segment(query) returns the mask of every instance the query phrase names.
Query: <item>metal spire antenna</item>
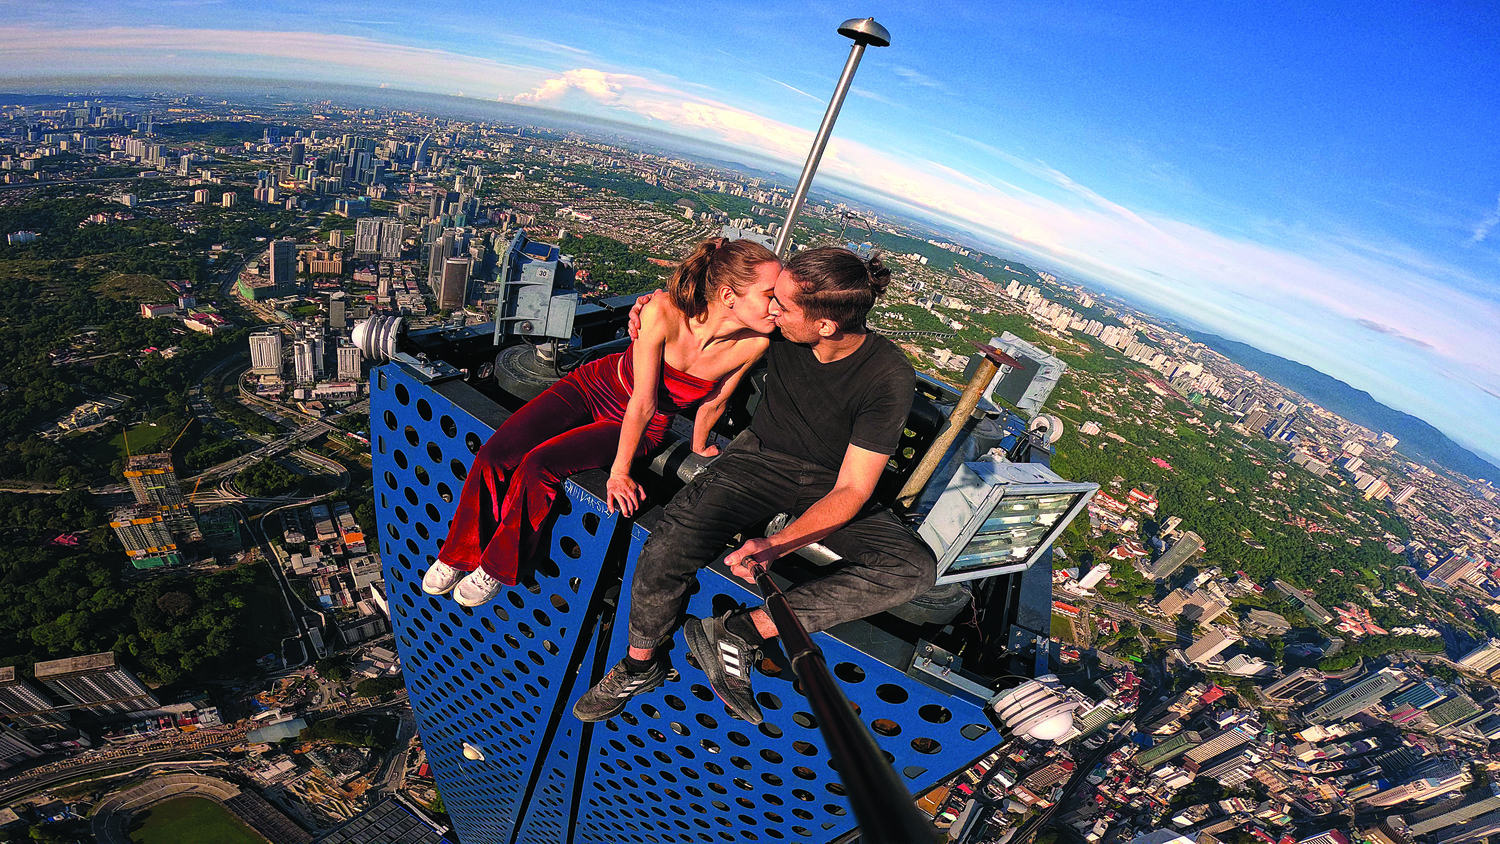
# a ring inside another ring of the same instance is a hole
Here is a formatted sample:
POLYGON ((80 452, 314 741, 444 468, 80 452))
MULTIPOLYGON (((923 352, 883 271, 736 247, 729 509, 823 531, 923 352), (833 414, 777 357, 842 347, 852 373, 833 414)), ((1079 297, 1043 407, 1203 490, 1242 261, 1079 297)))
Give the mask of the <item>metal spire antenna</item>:
POLYGON ((812 145, 795 190, 782 228, 777 237, 774 250, 778 257, 785 259, 791 244, 791 234, 833 127, 867 45, 881 47, 890 46, 890 33, 871 17, 860 19, 849 19, 839 26, 838 33, 854 41, 844 68, 812 145))

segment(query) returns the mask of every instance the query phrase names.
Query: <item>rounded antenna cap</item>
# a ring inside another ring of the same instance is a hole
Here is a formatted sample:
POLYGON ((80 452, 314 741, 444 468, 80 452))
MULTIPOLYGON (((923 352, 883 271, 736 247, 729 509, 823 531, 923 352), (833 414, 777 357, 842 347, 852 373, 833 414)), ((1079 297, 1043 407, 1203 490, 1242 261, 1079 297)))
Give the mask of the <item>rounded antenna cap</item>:
POLYGON ((857 43, 879 47, 885 47, 890 45, 890 34, 887 29, 875 21, 873 17, 846 20, 838 29, 839 34, 852 39, 857 43))

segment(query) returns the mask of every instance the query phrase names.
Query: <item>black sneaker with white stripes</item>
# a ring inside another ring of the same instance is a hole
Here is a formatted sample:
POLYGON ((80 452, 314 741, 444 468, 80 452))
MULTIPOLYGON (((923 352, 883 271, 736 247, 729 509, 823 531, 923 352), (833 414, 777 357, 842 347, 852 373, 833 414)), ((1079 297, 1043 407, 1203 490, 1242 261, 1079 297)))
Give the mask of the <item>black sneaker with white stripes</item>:
POLYGON ((611 669, 597 684, 582 695, 572 708, 575 717, 584 722, 597 722, 609 719, 620 713, 633 696, 658 688, 668 679, 668 671, 661 660, 654 661, 646 672, 634 675, 628 671, 626 662, 622 660, 611 669))
POLYGON ((736 716, 754 725, 762 724, 763 716, 755 700, 751 686, 750 673, 759 660, 759 648, 728 630, 724 624, 731 613, 726 613, 722 616, 708 619, 688 618, 684 626, 684 634, 691 652, 705 673, 713 690, 736 716))

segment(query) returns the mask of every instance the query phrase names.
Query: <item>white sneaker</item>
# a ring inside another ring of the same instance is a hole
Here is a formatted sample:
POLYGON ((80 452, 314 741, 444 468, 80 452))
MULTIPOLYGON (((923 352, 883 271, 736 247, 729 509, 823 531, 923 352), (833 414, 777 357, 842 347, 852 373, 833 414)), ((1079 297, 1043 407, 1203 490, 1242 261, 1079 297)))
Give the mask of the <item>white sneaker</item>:
POLYGON ((466 575, 458 584, 453 593, 454 600, 463 606, 474 607, 485 603, 496 597, 504 587, 503 583, 487 574, 480 568, 466 575))
POLYGON ((452 590, 467 573, 451 566, 441 561, 435 561, 423 576, 422 587, 424 592, 433 595, 443 595, 452 590))

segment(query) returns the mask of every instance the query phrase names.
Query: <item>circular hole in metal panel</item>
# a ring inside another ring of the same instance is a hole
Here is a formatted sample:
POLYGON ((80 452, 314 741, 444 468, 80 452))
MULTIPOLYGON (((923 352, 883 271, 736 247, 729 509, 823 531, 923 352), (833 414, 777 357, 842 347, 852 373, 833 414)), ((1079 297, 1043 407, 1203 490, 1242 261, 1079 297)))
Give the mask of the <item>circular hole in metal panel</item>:
POLYGON ((946 723, 952 719, 952 713, 946 708, 937 704, 928 704, 919 708, 918 712, 921 718, 929 723, 940 724, 946 723))
POLYGON ((899 735, 901 731, 900 725, 895 721, 888 719, 877 719, 871 722, 871 729, 879 735, 889 737, 899 735))
POLYGON ((773 764, 779 764, 783 761, 783 757, 774 750, 766 749, 761 750, 759 755, 766 761, 773 764))
POLYGON ((470 432, 465 435, 465 444, 472 455, 478 453, 483 444, 477 433, 470 432))
POLYGON ((942 747, 940 743, 934 739, 926 737, 919 737, 912 740, 911 745, 912 749, 917 752, 926 755, 933 755, 941 752, 942 747))
POLYGON ((445 414, 440 417, 439 421, 440 427, 445 436, 452 438, 457 436, 457 427, 452 417, 445 414))
POLYGON ((397 416, 390 410, 388 409, 383 412, 382 418, 388 429, 392 431, 397 430, 398 426, 397 416))
POLYGON ((793 749, 800 754, 806 756, 815 756, 818 752, 817 747, 808 742, 802 741, 794 741, 792 745, 793 749))
POLYGON ((793 721, 804 728, 817 729, 817 720, 809 713, 800 711, 793 714, 793 721))
POLYGON ((906 702, 909 698, 909 694, 906 689, 898 685, 892 684, 882 684, 877 687, 876 693, 878 698, 885 702, 893 704, 901 704, 906 702))
POLYGON ((455 478, 461 482, 465 480, 468 472, 467 468, 462 462, 455 458, 451 460, 449 465, 450 471, 455 478))
POLYGON ((433 414, 431 405, 423 398, 419 398, 416 405, 417 411, 419 415, 425 421, 431 421, 433 414))
POLYGON ((779 739, 783 737, 784 731, 777 726, 768 722, 763 722, 758 728, 761 733, 769 738, 775 739, 779 739))
POLYGON ((418 445, 420 441, 420 436, 416 429, 410 425, 406 425, 403 430, 403 436, 410 445, 414 447, 418 445))
POLYGON ((438 482, 436 487, 439 497, 446 503, 451 503, 454 499, 451 488, 443 482, 438 482))
POLYGON ((859 666, 850 662, 840 662, 835 665, 834 672, 837 677, 847 683, 854 684, 862 682, 865 678, 865 671, 859 666))
POLYGON ((792 769, 793 774, 800 779, 807 780, 813 780, 817 779, 817 774, 811 769, 804 766, 794 766, 792 769))
POLYGON ((394 389, 395 396, 400 404, 407 405, 410 403, 410 394, 405 384, 398 382, 394 389))
POLYGON ((393 453, 394 460, 398 467, 405 470, 409 467, 409 462, 407 457, 403 451, 397 448, 393 453))
POLYGON ((414 468, 414 475, 419 482, 425 486, 430 484, 430 476, 426 469, 420 465, 414 468))
POLYGON ((426 446, 426 452, 430 460, 435 463, 441 463, 443 457, 443 453, 440 447, 434 442, 429 441, 426 446))
POLYGON ((968 724, 959 731, 963 737, 971 741, 976 740, 987 734, 990 730, 989 726, 978 724, 968 724))

